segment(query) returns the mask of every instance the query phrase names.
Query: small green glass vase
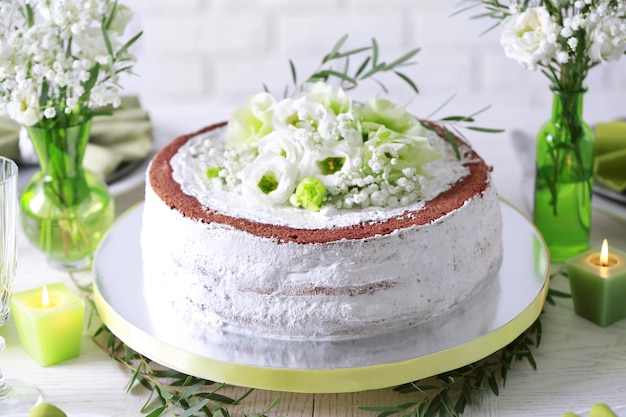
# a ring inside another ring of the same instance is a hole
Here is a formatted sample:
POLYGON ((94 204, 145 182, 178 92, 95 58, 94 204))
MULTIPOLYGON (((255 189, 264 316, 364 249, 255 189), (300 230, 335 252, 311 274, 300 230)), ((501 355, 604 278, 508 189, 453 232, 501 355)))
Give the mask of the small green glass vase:
POLYGON ((592 130, 582 117, 584 91, 566 92, 553 89, 554 96, 551 120, 547 121, 541 128, 537 137, 536 152, 536 176, 534 194, 534 223, 541 233, 548 247, 552 262, 561 262, 588 249, 590 236, 592 205, 593 170, 595 139, 592 130))
POLYGON ((22 227, 31 244, 46 254, 49 264, 57 269, 68 271, 85 269, 91 266, 93 255, 101 239, 114 220, 114 203, 106 184, 101 178, 83 167, 83 159, 91 127, 91 119, 82 124, 61 128, 48 129, 28 126, 27 130, 40 163, 40 169, 24 187, 20 200, 22 216, 22 227))

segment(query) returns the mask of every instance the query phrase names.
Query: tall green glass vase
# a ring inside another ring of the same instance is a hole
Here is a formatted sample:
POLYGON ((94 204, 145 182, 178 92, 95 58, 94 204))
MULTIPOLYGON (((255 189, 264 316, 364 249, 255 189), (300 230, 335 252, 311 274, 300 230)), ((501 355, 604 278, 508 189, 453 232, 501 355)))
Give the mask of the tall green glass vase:
POLYGON ((554 96, 551 120, 547 121, 541 128, 537 136, 536 173, 534 196, 534 222, 546 241, 552 262, 561 262, 588 249, 589 245, 592 207, 593 165, 595 140, 592 129, 582 120, 584 91, 567 92, 553 89, 554 96))
POLYGON ((89 268, 95 251, 101 239, 114 219, 114 204, 105 182, 99 177, 83 167, 83 159, 91 127, 91 119, 82 124, 61 128, 50 129, 31 127, 27 129, 40 164, 40 169, 25 186, 20 199, 23 229, 30 242, 47 256, 49 264, 57 269, 69 271, 89 268))

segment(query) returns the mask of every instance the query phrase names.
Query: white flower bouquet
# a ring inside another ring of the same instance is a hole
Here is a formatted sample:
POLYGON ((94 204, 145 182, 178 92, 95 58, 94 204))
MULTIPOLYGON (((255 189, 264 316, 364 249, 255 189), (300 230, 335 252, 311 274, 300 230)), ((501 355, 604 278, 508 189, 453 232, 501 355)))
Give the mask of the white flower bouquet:
POLYGON ((130 9, 114 0, 4 0, 0 2, 0 96, 0 110, 22 125, 46 128, 58 128, 71 126, 81 123, 99 113, 101 108, 108 106, 116 108, 120 105, 120 74, 131 72, 134 60, 128 49, 141 36, 140 32, 123 43, 125 29, 132 16, 130 9))
POLYGON ((501 20, 501 32, 500 41, 506 56, 515 60, 528 70, 542 69, 544 74, 550 79, 553 89, 561 91, 582 91, 589 70, 598 65, 620 59, 626 51, 626 3, 618 0, 512 0, 505 4, 498 0, 483 0, 479 2, 487 8, 487 13, 480 15, 501 20))
POLYGON ((478 17, 491 17, 500 20, 501 33, 500 41, 506 56, 515 60, 530 71, 540 68, 550 81, 550 87, 553 93, 552 117, 540 128, 537 137, 536 170, 533 215, 535 224, 541 232, 550 250, 552 261, 560 262, 589 248, 595 140, 591 127, 583 120, 583 97, 587 90, 585 80, 590 70, 598 65, 612 62, 621 58, 626 51, 626 3, 622 0, 510 0, 507 6, 498 0, 477 1, 488 9, 478 17))

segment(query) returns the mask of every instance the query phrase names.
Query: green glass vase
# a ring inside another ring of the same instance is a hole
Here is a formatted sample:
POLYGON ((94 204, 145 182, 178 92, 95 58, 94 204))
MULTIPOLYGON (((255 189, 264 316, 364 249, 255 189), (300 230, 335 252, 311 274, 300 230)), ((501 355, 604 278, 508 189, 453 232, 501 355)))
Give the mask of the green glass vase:
POLYGON ((566 92, 553 89, 554 96, 551 120, 547 121, 541 128, 537 136, 536 153, 536 176, 534 194, 534 223, 543 236, 549 250, 551 261, 560 262, 589 249, 592 206, 593 168, 595 140, 592 130, 582 117, 584 91, 566 92))
POLYGON ((114 203, 106 184, 101 178, 83 167, 83 159, 91 127, 91 120, 82 124, 61 128, 50 129, 31 127, 27 129, 41 168, 24 187, 20 200, 22 216, 22 226, 26 236, 33 245, 46 254, 49 264, 57 269, 69 271, 89 268, 95 251, 101 239, 114 220, 114 203))

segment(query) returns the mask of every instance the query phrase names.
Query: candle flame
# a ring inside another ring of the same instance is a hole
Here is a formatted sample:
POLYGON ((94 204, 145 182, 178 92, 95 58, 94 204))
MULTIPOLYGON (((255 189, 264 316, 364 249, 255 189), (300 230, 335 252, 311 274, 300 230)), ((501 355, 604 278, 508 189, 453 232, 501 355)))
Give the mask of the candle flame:
POLYGON ((44 285, 42 289, 42 307, 44 307, 45 308, 50 306, 50 303, 48 291, 46 285, 44 285))
POLYGON ((600 258, 600 265, 603 266, 608 266, 609 264, 609 254, 608 243, 607 239, 604 239, 601 247, 600 258))

